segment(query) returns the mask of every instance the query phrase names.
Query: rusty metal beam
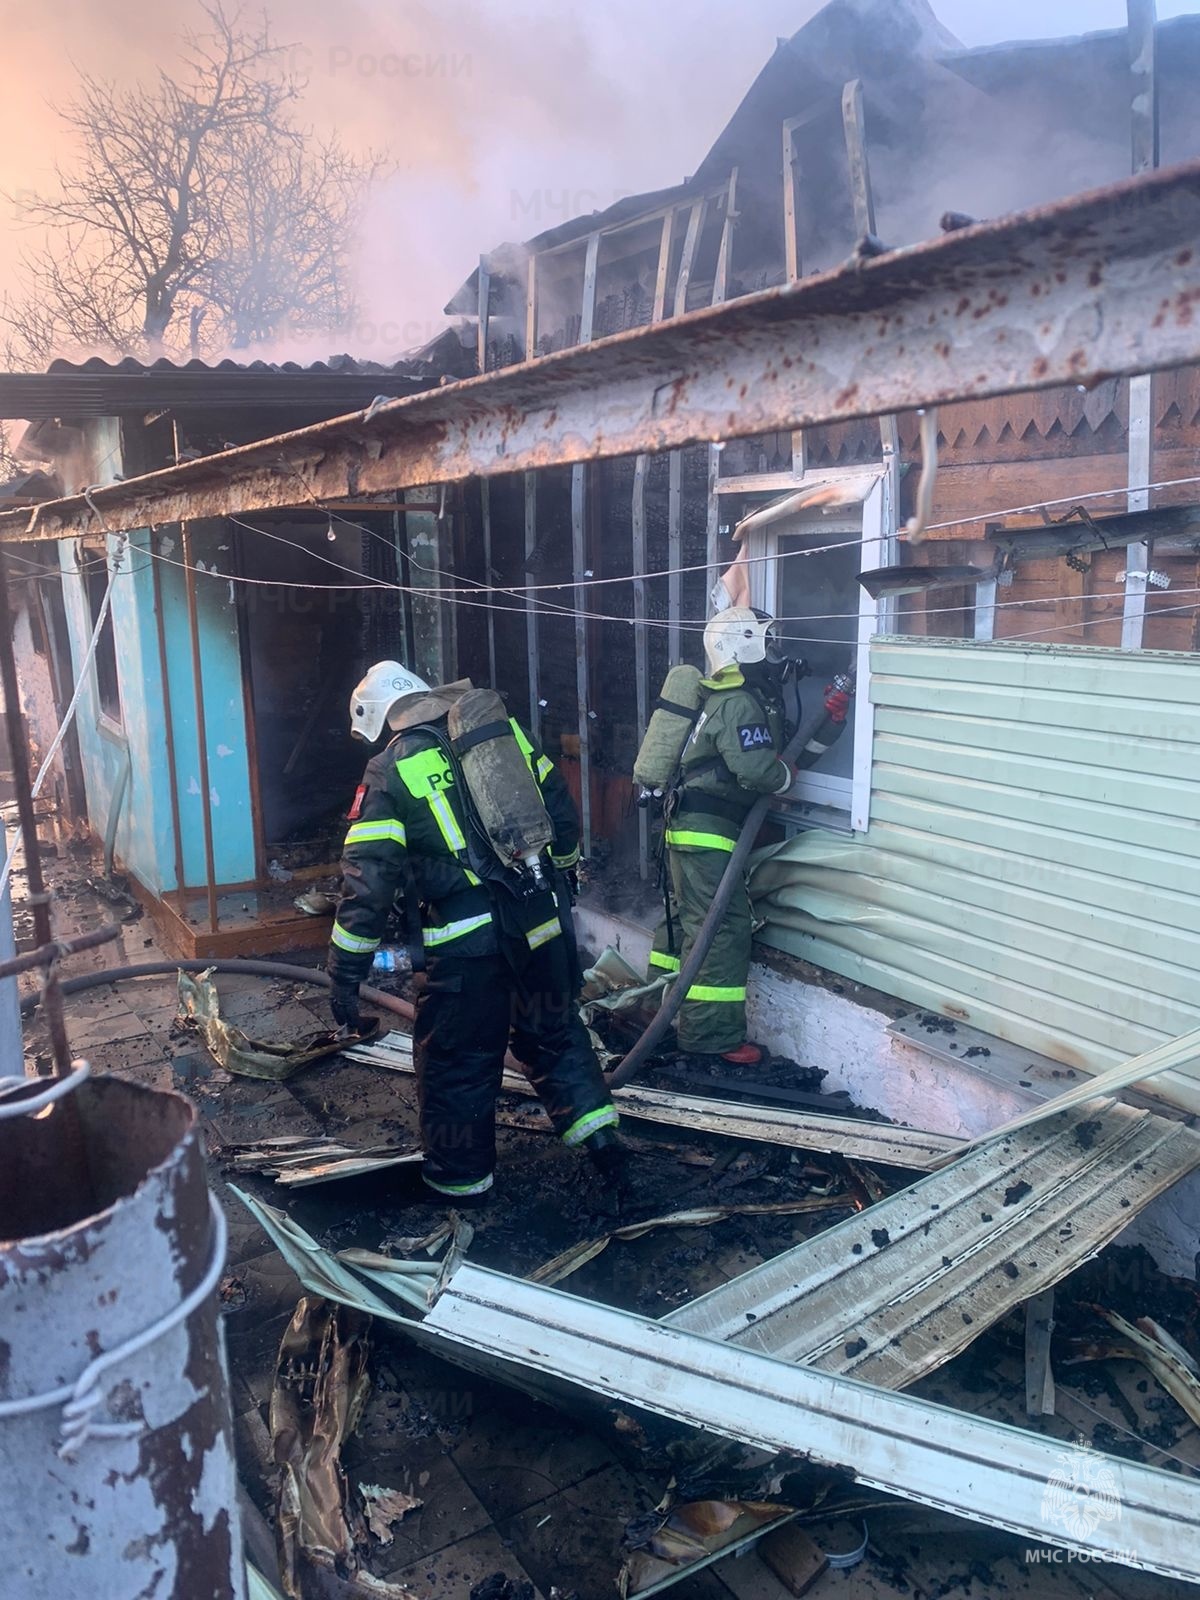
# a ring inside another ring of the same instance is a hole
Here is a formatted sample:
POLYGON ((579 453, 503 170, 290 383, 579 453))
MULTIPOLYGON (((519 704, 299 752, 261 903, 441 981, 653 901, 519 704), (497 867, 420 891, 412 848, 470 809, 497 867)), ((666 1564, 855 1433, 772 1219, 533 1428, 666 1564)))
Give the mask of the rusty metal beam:
MULTIPOLYGON (((793 429, 910 408, 1147 372, 1200 360, 1200 162, 1191 162, 806 279, 387 404, 370 416, 362 412, 90 492, 113 530, 277 506, 296 499, 296 475, 319 501, 793 429)), ((0 515, 0 538, 51 537, 88 530, 96 521, 82 495, 0 515)))
MULTIPOLYGON (((1130 75, 1131 170, 1135 176, 1159 166, 1159 129, 1156 72, 1156 0, 1127 0, 1127 34, 1130 75)), ((1130 378, 1128 398, 1128 512, 1146 511, 1150 506, 1149 491, 1141 487, 1151 482, 1154 438, 1152 374, 1142 374, 1130 378)), ((1132 544, 1127 551, 1121 637, 1122 649, 1139 649, 1143 646, 1148 579, 1152 551, 1149 542, 1132 544)))
MULTIPOLYGON (((589 858, 592 852, 590 686, 588 619, 578 610, 574 622, 576 661, 576 705, 579 747, 581 840, 584 857, 589 858)), ((572 577, 577 584, 582 584, 588 572, 587 507, 587 466, 578 463, 571 471, 572 577)), ((584 273, 579 344, 591 342, 594 320, 600 235, 597 231, 588 238, 584 273)), ((588 605, 588 590, 581 588, 576 591, 582 608, 588 605)))

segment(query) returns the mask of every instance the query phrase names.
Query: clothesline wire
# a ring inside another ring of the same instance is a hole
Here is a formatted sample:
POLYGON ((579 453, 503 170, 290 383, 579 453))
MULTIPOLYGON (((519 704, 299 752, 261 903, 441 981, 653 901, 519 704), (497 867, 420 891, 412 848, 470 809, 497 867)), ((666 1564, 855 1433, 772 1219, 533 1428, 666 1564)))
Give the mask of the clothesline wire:
MULTIPOLYGON (((1063 505, 1074 505, 1086 501, 1200 483, 1200 474, 1101 491, 1091 491, 928 525, 926 533, 998 520, 1009 516, 1029 514, 1063 505)), ((706 561, 638 574, 623 574, 599 578, 587 577, 546 584, 487 585, 469 577, 462 580, 476 587, 494 592, 518 595, 546 589, 554 590, 653 580, 659 578, 713 570, 721 564, 706 561)), ((341 513, 315 496, 296 470, 289 468, 317 512, 377 540, 393 552, 397 549, 394 541, 341 513)), ((863 543, 860 536, 806 549, 755 556, 739 555, 737 565, 744 565, 823 554, 863 543)), ((436 574, 440 569, 423 566, 409 554, 407 559, 420 570, 436 574)), ((393 508, 380 508, 403 511, 404 507, 400 505, 393 508)), ((432 596, 437 590, 424 591, 432 596)))
MULTIPOLYGON (((228 583, 326 593, 377 591, 402 594, 424 599, 433 597, 428 589, 372 578, 367 583, 325 584, 248 577, 199 564, 192 569, 199 575, 228 583)), ((575 609, 537 600, 538 615, 547 619, 569 621, 578 618, 619 626, 672 627, 669 618, 637 618, 575 609)), ((990 609, 1001 610, 1122 598, 1121 589, 1084 594, 1037 595, 1024 599, 996 601, 990 609)), ((360 572, 284 537, 231 517, 234 524, 292 547, 349 576, 360 577, 360 572)), ((505 605, 473 598, 455 589, 440 597, 442 602, 513 615, 525 615, 526 605, 505 605)), ((859 611, 776 617, 781 626, 828 621, 860 621, 859 611)), ((180 570, 187 570, 186 564, 156 551, 130 546, 131 550, 180 570)), ((788 638, 800 643, 845 644, 852 642, 838 637, 788 634, 788 638)), ((925 607, 925 616, 960 613, 966 608, 961 606, 925 607)), ((682 631, 702 633, 706 622, 681 619, 677 625, 682 631)), ((1156 606, 1149 615, 1161 615, 1179 608, 1156 606)), ((1087 626, 1117 619, 1106 617, 1087 620, 1087 626)), ((1177 594, 1200 593, 1200 589, 1189 588, 1173 591, 1177 594)), ((42 568, 43 576, 57 576, 56 569, 42 568)), ((1058 627, 1086 624, 1061 624, 1038 632, 1057 631, 1058 627)), ((145 568, 129 567, 121 570, 130 575, 145 568)))

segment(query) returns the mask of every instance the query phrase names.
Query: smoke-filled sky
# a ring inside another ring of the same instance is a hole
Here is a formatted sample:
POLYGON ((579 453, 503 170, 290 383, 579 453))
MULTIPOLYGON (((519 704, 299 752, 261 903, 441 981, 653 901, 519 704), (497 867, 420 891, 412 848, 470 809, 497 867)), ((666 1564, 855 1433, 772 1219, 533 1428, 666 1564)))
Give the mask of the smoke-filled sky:
MULTIPOLYGON (((292 62, 308 81, 303 117, 319 132, 337 131, 351 147, 387 149, 397 168, 372 202, 360 254, 361 324, 339 343, 358 355, 387 361, 440 328, 440 308, 483 251, 505 240, 526 238, 573 215, 602 208, 621 195, 675 184, 694 169, 774 48, 820 9, 819 0, 453 0, 266 0, 278 39, 293 46, 292 62)), ((6 61, 0 107, 0 186, 17 199, 0 239, 0 289, 13 286, 25 235, 20 225, 20 193, 52 184, 53 160, 70 158, 51 106, 70 98, 79 67, 124 81, 175 63, 179 26, 200 20, 197 0, 0 0, 6 61)), ((932 0, 941 22, 967 45, 1124 26, 1125 0, 932 0)), ((1158 0, 1159 18, 1200 10, 1199 0, 1158 0)), ((330 352, 312 347, 309 360, 330 352)))

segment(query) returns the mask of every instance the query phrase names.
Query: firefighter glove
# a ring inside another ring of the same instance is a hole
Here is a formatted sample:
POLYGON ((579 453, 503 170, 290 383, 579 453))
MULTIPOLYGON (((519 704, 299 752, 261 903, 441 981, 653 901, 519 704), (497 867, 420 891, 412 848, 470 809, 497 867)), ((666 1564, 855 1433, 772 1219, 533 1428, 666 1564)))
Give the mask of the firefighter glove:
POLYGON ((851 697, 845 690, 830 684, 825 687, 825 708, 832 721, 836 723, 841 723, 845 721, 851 704, 851 697))

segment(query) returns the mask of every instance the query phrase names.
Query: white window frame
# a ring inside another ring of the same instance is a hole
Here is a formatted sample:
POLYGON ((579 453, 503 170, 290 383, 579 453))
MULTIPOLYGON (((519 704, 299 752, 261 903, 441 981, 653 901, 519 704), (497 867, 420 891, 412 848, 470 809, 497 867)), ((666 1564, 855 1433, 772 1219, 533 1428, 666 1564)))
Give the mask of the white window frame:
MULTIPOLYGON (((839 509, 836 514, 803 513, 782 523, 749 529, 747 554, 750 559, 750 587, 752 603, 773 614, 778 607, 778 562, 770 558, 778 553, 780 536, 794 536, 799 522, 803 531, 828 535, 831 543, 840 535, 860 536, 860 573, 892 564, 894 546, 892 493, 889 473, 882 464, 857 513, 852 505, 839 509)), ((814 772, 800 773, 785 797, 838 814, 855 833, 865 833, 870 821, 874 719, 870 673, 870 640, 891 627, 894 603, 875 599, 860 585, 858 608, 855 715, 852 774, 849 779, 814 772)), ((796 486, 837 480, 843 473, 808 473, 796 486)), ((872 469, 859 467, 843 475, 861 477, 872 469)))

